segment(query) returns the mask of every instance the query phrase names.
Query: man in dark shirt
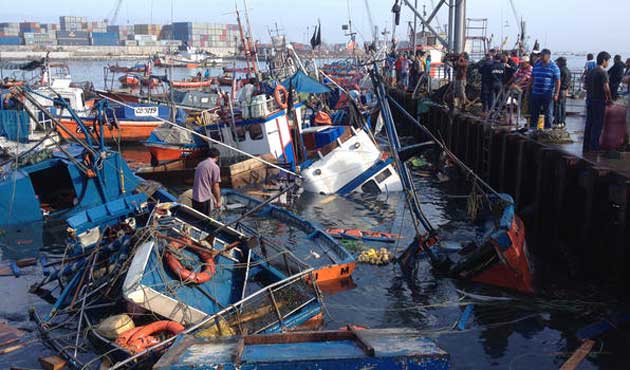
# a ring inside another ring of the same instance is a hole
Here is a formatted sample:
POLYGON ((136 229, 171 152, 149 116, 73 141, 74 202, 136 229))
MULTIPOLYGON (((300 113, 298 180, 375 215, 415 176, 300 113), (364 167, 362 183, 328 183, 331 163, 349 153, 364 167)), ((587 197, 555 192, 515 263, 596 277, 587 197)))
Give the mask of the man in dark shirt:
POLYGON ((563 129, 566 125, 566 103, 568 95, 569 90, 571 85, 572 75, 567 65, 567 60, 563 57, 559 57, 556 61, 556 63, 560 69, 560 91, 558 99, 555 103, 554 110, 554 124, 555 128, 563 129))
POLYGON ((481 67, 480 72, 482 76, 482 85, 481 96, 483 107, 483 112, 488 112, 493 107, 496 98, 503 86, 505 69, 505 65, 502 63, 500 55, 496 55, 492 60, 487 60, 485 64, 481 67))
POLYGON ((614 63, 608 72, 612 100, 616 100, 618 97, 618 92, 619 88, 624 76, 624 72, 625 66, 620 55, 615 55, 614 59, 614 63))
POLYGON ((587 92, 587 101, 586 99, 587 114, 584 134, 583 153, 600 150, 599 141, 603 126, 606 105, 611 102, 611 93, 609 85, 609 78, 606 69, 611 58, 610 54, 606 52, 600 52, 597 57, 597 66, 588 73, 585 81, 587 92))

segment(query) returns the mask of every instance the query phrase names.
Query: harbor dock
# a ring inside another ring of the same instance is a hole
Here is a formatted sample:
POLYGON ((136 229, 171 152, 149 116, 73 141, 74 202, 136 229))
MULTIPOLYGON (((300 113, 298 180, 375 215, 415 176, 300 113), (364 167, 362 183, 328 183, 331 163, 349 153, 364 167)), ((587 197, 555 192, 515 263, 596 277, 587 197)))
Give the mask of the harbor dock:
MULTIPOLYGON (((512 195, 524 220, 528 233, 528 246, 537 263, 537 280, 547 283, 554 280, 605 283, 628 290, 629 272, 626 267, 630 256, 628 249, 630 245, 630 165, 627 160, 609 158, 604 154, 582 154, 584 115, 570 115, 566 126, 573 142, 564 144, 543 143, 516 131, 514 126, 496 125, 469 113, 453 113, 441 106, 431 105, 427 113, 418 113, 419 101, 399 90, 390 90, 391 95, 433 133, 444 140, 449 149, 499 191, 512 195)), ((421 132, 399 112, 393 109, 401 135, 422 136, 421 132)), ((582 111, 583 101, 573 101, 578 113, 582 111)), ((527 123, 525 119, 521 119, 522 125, 527 123)))

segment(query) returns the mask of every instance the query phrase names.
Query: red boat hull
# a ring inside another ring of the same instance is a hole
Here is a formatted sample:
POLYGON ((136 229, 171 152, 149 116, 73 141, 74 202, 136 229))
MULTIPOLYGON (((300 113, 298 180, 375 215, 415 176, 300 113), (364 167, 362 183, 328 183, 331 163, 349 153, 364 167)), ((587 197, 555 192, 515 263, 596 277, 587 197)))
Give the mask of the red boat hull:
POLYGON ((498 263, 479 274, 475 276, 472 280, 481 283, 517 290, 524 293, 534 293, 532 274, 530 267, 525 238, 525 229, 521 218, 515 217, 511 229, 508 233, 512 246, 503 253, 506 263, 498 263))
POLYGON ((204 150, 200 148, 188 148, 180 146, 174 145, 170 146, 166 145, 156 145, 145 143, 145 145, 148 149, 151 155, 152 161, 157 161, 158 163, 172 161, 184 158, 188 158, 192 159, 198 157, 204 150))
MULTIPOLYGON (((119 121, 119 129, 110 129, 106 127, 104 129, 104 139, 109 141, 120 138, 121 141, 126 142, 139 142, 147 139, 155 128, 161 125, 162 121, 119 121)), ((61 124, 77 136, 84 137, 78 125, 74 120, 68 119, 61 119, 61 124)), ((62 129, 58 130, 58 131, 63 138, 66 139, 70 138, 70 135, 62 129)), ((88 118, 83 122, 91 129, 92 125, 88 118)))

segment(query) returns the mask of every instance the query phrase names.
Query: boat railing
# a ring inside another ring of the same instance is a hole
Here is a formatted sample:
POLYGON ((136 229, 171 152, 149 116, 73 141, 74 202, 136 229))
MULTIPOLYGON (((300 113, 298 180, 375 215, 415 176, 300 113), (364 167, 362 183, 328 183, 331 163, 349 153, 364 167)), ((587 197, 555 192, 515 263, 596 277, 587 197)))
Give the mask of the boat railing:
MULTIPOLYGON (((309 269, 263 288, 218 313, 204 319, 203 325, 195 335, 202 337, 210 337, 232 335, 255 334, 260 333, 277 326, 282 330, 308 320, 316 313, 312 310, 305 312, 303 316, 293 317, 303 309, 318 302, 320 298, 320 293, 314 281, 313 269, 309 269)), ((320 309, 317 303, 316 311, 320 309)))

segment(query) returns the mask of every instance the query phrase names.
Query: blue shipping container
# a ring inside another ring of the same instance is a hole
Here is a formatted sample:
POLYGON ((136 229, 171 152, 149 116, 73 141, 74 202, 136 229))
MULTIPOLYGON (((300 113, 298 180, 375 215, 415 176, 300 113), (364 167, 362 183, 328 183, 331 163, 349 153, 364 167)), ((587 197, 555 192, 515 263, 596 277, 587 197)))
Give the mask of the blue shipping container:
POLYGON ((21 39, 19 36, 6 36, 4 37, 0 37, 0 45, 20 45, 22 44, 21 39))
POLYGON ((89 39, 69 38, 58 38, 57 40, 57 44, 61 46, 88 46, 91 44, 90 43, 89 39))

